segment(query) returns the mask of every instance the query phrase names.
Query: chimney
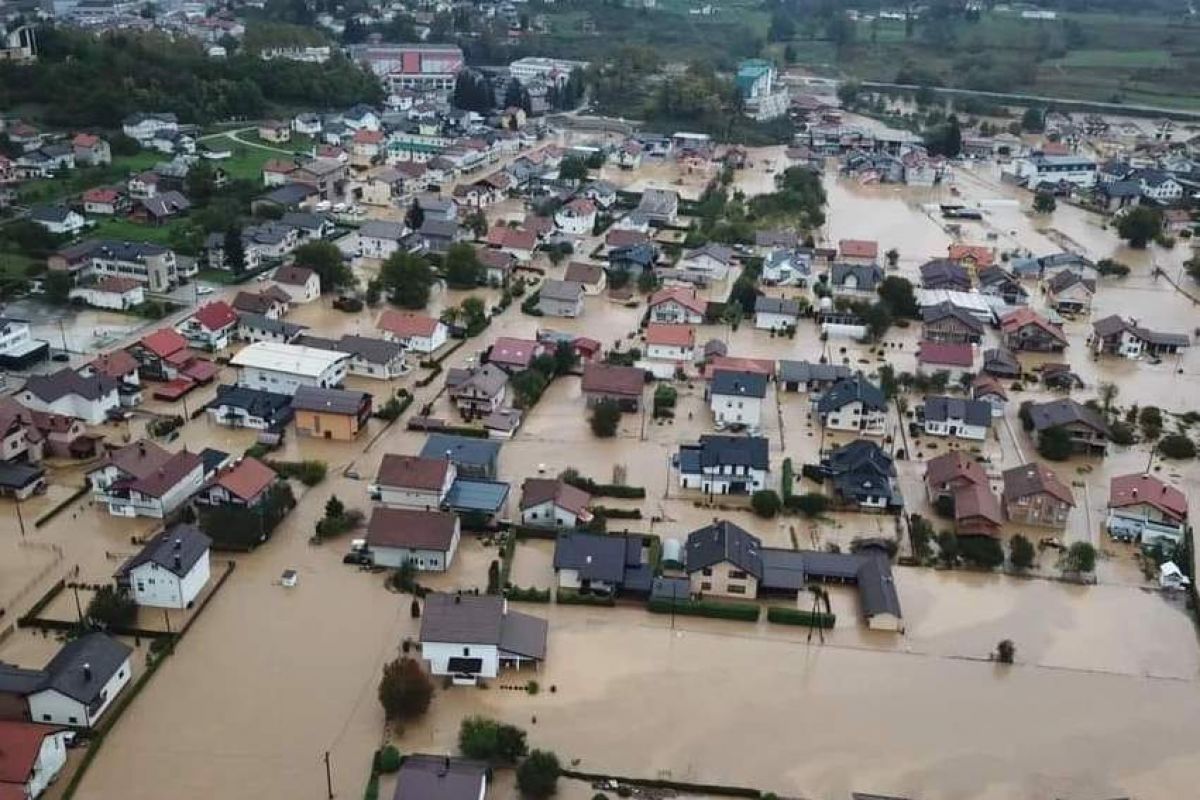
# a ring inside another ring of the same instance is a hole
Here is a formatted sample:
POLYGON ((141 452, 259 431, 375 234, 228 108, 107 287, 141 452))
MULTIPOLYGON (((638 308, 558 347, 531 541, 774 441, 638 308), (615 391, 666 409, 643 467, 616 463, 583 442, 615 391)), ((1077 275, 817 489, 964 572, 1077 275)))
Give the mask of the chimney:
POLYGON ((454 600, 455 604, 460 604, 461 602, 461 595, 457 594, 456 593, 454 600))
POLYGON ((176 571, 181 570, 182 566, 181 556, 178 554, 176 554, 173 559, 174 564, 174 568, 176 571))
POLYGON ((174 548, 177 552, 182 549, 182 539, 177 537, 174 541, 174 548))
POLYGON ((139 456, 145 456, 146 452, 145 443, 139 440, 138 445, 139 456))
POLYGON ((91 680, 92 676, 92 672, 90 664, 91 663, 85 662, 82 667, 83 675, 85 682, 91 680))
POLYGON ((1131 495, 1135 500, 1138 496, 1138 490, 1135 486, 1131 491, 1131 495))

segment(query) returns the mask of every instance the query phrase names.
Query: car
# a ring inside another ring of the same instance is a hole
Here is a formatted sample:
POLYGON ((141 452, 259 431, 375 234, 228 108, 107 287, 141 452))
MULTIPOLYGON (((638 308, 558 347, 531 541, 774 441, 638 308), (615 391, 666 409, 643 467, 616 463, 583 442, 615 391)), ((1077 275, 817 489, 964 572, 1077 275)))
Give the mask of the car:
POLYGON ((343 564, 352 565, 370 565, 372 562, 370 557, 367 553, 359 552, 348 552, 343 558, 343 564))
POLYGON ((205 286, 201 285, 203 286, 198 286, 196 292, 198 296, 203 296, 210 295, 214 293, 214 288, 210 286, 205 286))
POLYGON ((70 358, 70 354, 65 352, 54 353, 51 357, 51 360, 57 362, 69 362, 70 358))

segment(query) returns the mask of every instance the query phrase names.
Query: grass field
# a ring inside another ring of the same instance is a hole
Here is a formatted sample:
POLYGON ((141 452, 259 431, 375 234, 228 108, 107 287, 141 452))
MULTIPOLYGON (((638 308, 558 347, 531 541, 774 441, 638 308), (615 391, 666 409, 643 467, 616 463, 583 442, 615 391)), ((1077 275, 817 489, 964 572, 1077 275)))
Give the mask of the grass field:
POLYGON ((1098 50, 1078 50, 1069 52, 1064 58, 1055 60, 1053 63, 1066 68, 1122 68, 1143 69, 1166 68, 1172 65, 1173 59, 1171 54, 1160 50, 1137 50, 1123 51, 1107 49, 1098 50))
POLYGON ((173 232, 183 227, 187 223, 185 218, 177 218, 159 226, 143 224, 124 219, 106 219, 100 222, 91 234, 96 237, 129 241, 141 241, 167 245, 171 240, 173 232))
POLYGON ((46 202, 78 194, 88 189, 125 180, 130 174, 140 172, 150 168, 160 161, 165 160, 164 154, 148 151, 141 151, 133 155, 114 157, 112 164, 100 167, 79 168, 63 172, 54 178, 26 182, 19 187, 19 198, 23 203, 46 202))
POLYGON ((212 162, 226 171, 231 178, 261 181, 262 166, 269 160, 287 158, 285 154, 243 143, 227 135, 206 140, 210 147, 228 146, 232 154, 231 158, 212 162))

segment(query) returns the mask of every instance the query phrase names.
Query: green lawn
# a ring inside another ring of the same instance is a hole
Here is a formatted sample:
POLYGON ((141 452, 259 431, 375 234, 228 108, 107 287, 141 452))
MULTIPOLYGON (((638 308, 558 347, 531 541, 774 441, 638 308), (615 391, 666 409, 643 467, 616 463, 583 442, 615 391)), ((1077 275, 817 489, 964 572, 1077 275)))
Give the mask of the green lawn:
POLYGON ((1121 68, 1144 69, 1166 68, 1172 66, 1172 57, 1170 53, 1160 50, 1132 50, 1124 51, 1104 49, 1083 49, 1069 52, 1065 57, 1054 62, 1056 64, 1066 68, 1121 68))
POLYGON ((231 178, 261 181, 262 165, 273 159, 286 159, 288 155, 244 144, 227 136, 206 140, 209 146, 214 148, 228 147, 232 154, 231 158, 212 162, 214 166, 219 166, 227 172, 231 178))
POLYGON ((166 159, 161 153, 141 151, 135 155, 114 157, 112 165, 82 168, 63 172, 53 178, 26 182, 19 187, 19 197, 24 202, 48 202, 81 193, 90 188, 124 181, 130 174, 143 171, 166 159))
POLYGON ((169 244, 174 231, 186 225, 186 218, 176 218, 158 226, 139 223, 126 219, 113 219, 103 219, 89 235, 101 238, 116 239, 126 241, 142 241, 165 245, 169 244))

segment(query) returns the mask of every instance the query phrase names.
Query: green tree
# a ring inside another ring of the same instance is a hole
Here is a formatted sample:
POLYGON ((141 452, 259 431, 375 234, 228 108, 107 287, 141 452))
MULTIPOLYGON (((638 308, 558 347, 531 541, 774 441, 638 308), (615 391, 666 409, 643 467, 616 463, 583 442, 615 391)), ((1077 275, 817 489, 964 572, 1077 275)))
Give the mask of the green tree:
POLYGON ((922 562, 930 555, 930 543, 934 539, 932 525, 920 515, 914 515, 910 518, 909 531, 910 543, 914 557, 922 562))
POLYGON ((296 264, 313 270, 319 277, 322 291, 331 292, 343 287, 353 286, 355 279, 352 271, 343 259, 341 251, 332 243, 323 241, 313 241, 300 246, 292 253, 296 264))
POLYGON ((1003 639, 997 645, 995 656, 996 660, 1000 663, 1005 664, 1014 664, 1016 648, 1015 644, 1009 639, 1003 639))
POLYGON ((1044 458, 1054 461, 1063 461, 1069 459, 1074 451, 1069 431, 1065 427, 1057 426, 1042 430, 1038 436, 1038 452, 1044 458))
POLYGON ((471 716, 462 720, 458 736, 458 749, 465 757, 497 764, 514 764, 528 752, 525 732, 517 727, 479 716, 471 716))
POLYGON ((569 374, 577 365, 579 358, 578 354, 569 342, 565 341, 559 341, 557 345, 553 356, 554 360, 554 373, 559 376, 569 374))
POLYGON ((414 197, 405 217, 405 222, 409 229, 416 231, 420 230, 424 223, 425 217, 424 211, 420 204, 418 199, 414 197))
POLYGON ((789 498, 788 506, 798 511, 808 518, 814 518, 823 514, 828 510, 830 503, 828 496, 818 492, 809 492, 804 494, 789 498))
POLYGON ((1143 248, 1162 231, 1162 213, 1159 209, 1146 206, 1138 206, 1131 209, 1118 220, 1116 227, 1119 237, 1127 241, 1131 247, 1139 249, 1143 248))
POLYGON ((484 269, 473 246, 464 242, 460 242, 451 246, 445 255, 444 264, 444 273, 446 282, 452 289, 469 289, 474 288, 483 282, 484 274, 484 269))
POLYGON ((618 429, 621 417, 621 410, 616 401, 608 400, 602 400, 594 406, 590 423, 591 428, 595 436, 602 438, 609 438, 614 437, 618 429))
POLYGON ((339 518, 344 516, 346 512, 346 508, 340 499, 335 495, 331 495, 325 505, 325 517, 330 518, 339 518))
POLYGON ((561 769, 558 759, 554 753, 535 749, 529 755, 520 765, 517 770, 517 785, 523 796, 532 800, 544 800, 555 794, 561 769))
POLYGON ((190 168, 185 179, 185 186, 188 197, 195 206, 206 206, 215 191, 215 176, 214 171, 208 162, 201 160, 190 168))
POLYGON ((481 239, 487 235, 488 229, 488 222, 486 217, 482 211, 476 209, 467 214, 463 221, 463 225, 469 230, 476 239, 481 239))
POLYGON ((385 665, 378 689, 378 697, 388 720, 409 720, 423 715, 430 705, 434 685, 417 660, 407 657, 403 657, 385 665))
POLYGON ((401 307, 411 309, 424 309, 428 303, 432 287, 436 279, 433 269, 427 261, 419 255, 403 251, 398 251, 389 257, 382 265, 379 276, 383 286, 387 290, 390 302, 401 307))
POLYGON ((137 620, 138 606, 133 597, 119 591, 113 585, 103 585, 94 594, 88 604, 85 617, 94 624, 106 629, 133 627, 137 620))
POLYGON ((1056 210, 1056 201, 1052 193, 1046 192, 1038 192, 1035 196, 1033 203, 1033 208, 1036 213, 1043 214, 1050 214, 1056 210))
POLYGON ((1025 132, 1038 133, 1044 131, 1045 121, 1045 110, 1037 107, 1031 107, 1026 109, 1023 113, 1020 125, 1021 130, 1025 132))
POLYGON ((56 270, 45 273, 44 286, 47 300, 52 304, 65 305, 69 300, 70 291, 74 284, 74 279, 69 272, 56 270))
POLYGON ((765 489, 754 492, 751 497, 751 506, 755 514, 763 518, 773 518, 778 514, 782 507, 782 501, 778 493, 770 489, 765 489))
POLYGON ((549 382, 547 375, 536 369, 527 369, 515 374, 510 380, 510 384, 514 397, 514 404, 517 408, 525 410, 531 408, 537 403, 549 382))
POLYGON ((953 566, 957 563, 960 552, 959 539, 953 531, 948 530, 940 532, 937 538, 939 553, 939 557, 946 566, 953 566))
POLYGON ((1165 457, 1180 460, 1189 460, 1196 457, 1196 445, 1190 438, 1182 434, 1170 434, 1160 439, 1157 446, 1158 451, 1165 457))
POLYGON ((921 315, 912 283, 908 279, 894 275, 888 275, 880 284, 878 288, 878 294, 892 316, 898 318, 917 319, 921 315))
POLYGON ((222 248, 223 266, 238 276, 245 271, 246 264, 246 256, 240 228, 235 225, 226 229, 223 239, 222 248))
POLYGON ((570 156, 563 159, 560 164, 559 171, 559 178, 563 180, 576 181, 576 182, 586 180, 589 174, 589 170, 586 161, 580 157, 570 156))
POLYGON ((1003 548, 998 540, 989 536, 969 536, 967 537, 959 537, 959 551, 963 559, 976 566, 987 569, 993 569, 1003 564, 1004 560, 1003 548))
POLYGON ((1145 406, 1140 409, 1137 419, 1143 436, 1146 440, 1154 441, 1158 439, 1161 434, 1164 422, 1162 413, 1160 409, 1154 406, 1145 406))
POLYGON ((1016 534, 1009 540, 1009 559, 1014 569, 1023 570, 1030 568, 1033 564, 1036 552, 1034 546, 1029 539, 1020 534, 1016 534))
POLYGON ((1069 547, 1064 558, 1063 567, 1065 571, 1079 573, 1089 573, 1094 571, 1096 558, 1096 550, 1092 544, 1081 541, 1072 543, 1069 547))

